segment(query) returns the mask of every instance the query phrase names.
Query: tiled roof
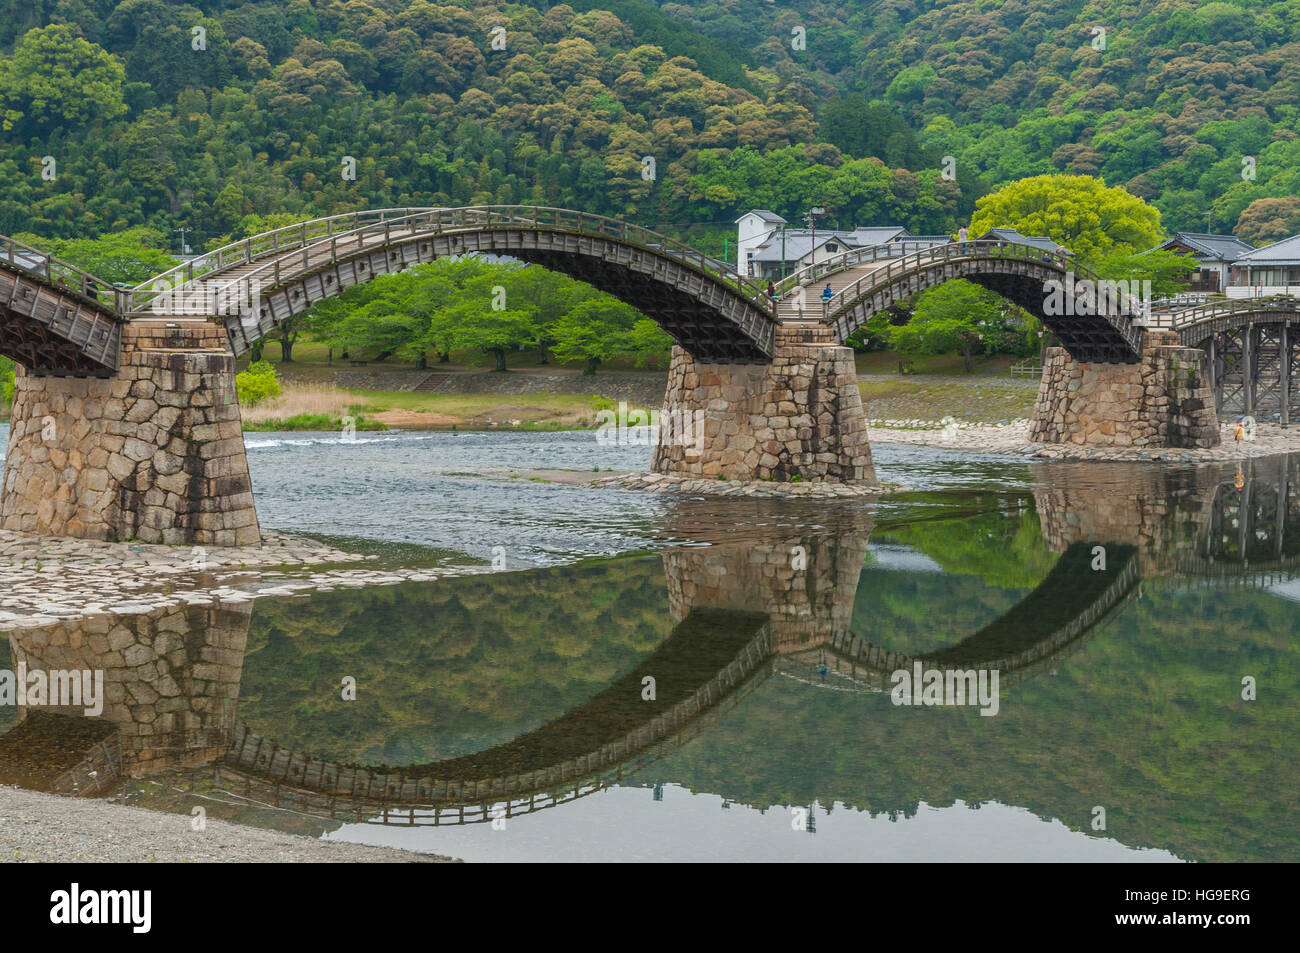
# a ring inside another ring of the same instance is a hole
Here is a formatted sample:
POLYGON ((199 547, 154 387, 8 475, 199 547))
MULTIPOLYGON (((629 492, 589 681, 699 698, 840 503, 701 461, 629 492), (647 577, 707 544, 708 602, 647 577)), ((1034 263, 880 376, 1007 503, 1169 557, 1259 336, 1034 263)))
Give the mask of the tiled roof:
MULTIPOLYGON (((785 219, 779 215, 769 210, 759 209, 754 209, 744 214, 749 215, 756 215, 766 222, 779 224, 786 223, 785 219)), ((741 219, 736 220, 737 224, 741 219)))
POLYGON ((1250 251, 1239 256, 1235 261, 1240 264, 1251 265, 1274 264, 1300 264, 1300 235, 1295 235, 1250 251))
MULTIPOLYGON (((848 250, 884 243, 895 240, 912 240, 905 228, 898 226, 861 227, 850 231, 817 230, 815 247, 810 229, 784 229, 784 249, 786 262, 798 260, 809 254, 814 247, 821 249, 830 241, 848 250)), ((750 257, 752 261, 782 261, 782 234, 779 229, 773 231, 757 246, 750 257)))
POLYGON ((1045 236, 1026 236, 1011 228, 1000 228, 991 229, 976 240, 999 240, 1028 245, 1053 252, 1069 254, 1069 250, 1045 236))
POLYGON ((1200 233, 1177 232, 1174 237, 1157 247, 1162 248, 1175 243, 1180 243, 1200 253, 1200 257, 1225 262, 1233 261, 1254 249, 1251 245, 1231 235, 1219 235, 1200 233))

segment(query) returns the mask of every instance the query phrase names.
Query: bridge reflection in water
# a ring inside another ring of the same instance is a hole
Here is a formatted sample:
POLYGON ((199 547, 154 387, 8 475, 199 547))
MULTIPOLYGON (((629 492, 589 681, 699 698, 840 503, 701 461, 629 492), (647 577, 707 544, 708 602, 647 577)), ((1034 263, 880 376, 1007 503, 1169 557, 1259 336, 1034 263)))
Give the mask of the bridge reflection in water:
MULTIPOLYGON (((660 556, 671 632, 598 692, 530 722, 536 726, 477 751, 394 769, 356 763, 336 739, 276 738, 242 722, 238 704, 249 645, 250 611, 191 607, 145 616, 70 622, 10 634, 13 668, 104 670, 106 703, 100 719, 69 709, 32 709, 0 742, 0 780, 66 793, 99 794, 121 778, 165 778, 182 786, 200 779, 217 794, 331 819, 417 826, 478 823, 539 811, 621 783, 703 734, 772 676, 800 679, 817 689, 887 692, 891 673, 899 668, 997 669, 1006 687, 1056 667, 1149 586, 1265 585, 1300 574, 1300 458, 1265 460, 1233 472, 1053 464, 1037 465, 1034 504, 1043 546, 1058 555, 1052 568, 1018 604, 970 633, 912 653, 875 640, 869 624, 872 583, 863 576, 871 538, 898 530, 868 507, 822 507, 804 514, 796 507, 737 501, 719 529, 717 501, 671 503, 661 529, 666 540, 691 540, 708 545, 672 546, 660 556)), ((436 588, 443 600, 426 618, 455 620, 454 607, 487 600, 465 588, 508 576, 401 586, 399 611, 411 615, 436 588)), ((595 602, 606 565, 575 570, 595 602)), ((362 682, 362 691, 382 692, 383 671, 362 682)), ((251 657, 272 651, 274 637, 251 657)), ((289 612, 312 602, 295 600, 289 612)))

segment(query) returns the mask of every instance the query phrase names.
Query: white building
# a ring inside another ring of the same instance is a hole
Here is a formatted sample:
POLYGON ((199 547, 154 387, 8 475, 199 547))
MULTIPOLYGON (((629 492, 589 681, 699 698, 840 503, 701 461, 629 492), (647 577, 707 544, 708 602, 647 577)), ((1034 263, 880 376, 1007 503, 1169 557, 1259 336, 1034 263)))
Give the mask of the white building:
POLYGON ((1295 235, 1245 253, 1234 260, 1229 267, 1229 282, 1225 291, 1228 298, 1265 297, 1275 295, 1300 295, 1300 235, 1295 235))

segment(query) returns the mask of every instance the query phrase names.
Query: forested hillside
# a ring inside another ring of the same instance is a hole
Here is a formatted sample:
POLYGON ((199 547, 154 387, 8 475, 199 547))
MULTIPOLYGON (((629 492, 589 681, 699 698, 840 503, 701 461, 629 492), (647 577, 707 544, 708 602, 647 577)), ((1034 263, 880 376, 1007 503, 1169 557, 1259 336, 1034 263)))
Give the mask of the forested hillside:
POLYGON ((819 202, 839 225, 898 222, 920 233, 947 232, 969 218, 977 196, 1009 180, 1050 171, 1097 174, 1158 206, 1166 229, 1241 229, 1256 242, 1300 230, 1300 2, 1029 2, 1025 0, 850 0, 846 2, 717 0, 691 5, 640 0, 578 0, 569 4, 430 3, 425 0, 32 0, 0 22, 0 231, 69 238, 146 225, 165 233, 186 225, 195 247, 238 232, 247 215, 331 213, 377 206, 527 203, 574 207, 626 218, 686 237, 717 253, 735 215, 755 205, 795 218, 819 202))

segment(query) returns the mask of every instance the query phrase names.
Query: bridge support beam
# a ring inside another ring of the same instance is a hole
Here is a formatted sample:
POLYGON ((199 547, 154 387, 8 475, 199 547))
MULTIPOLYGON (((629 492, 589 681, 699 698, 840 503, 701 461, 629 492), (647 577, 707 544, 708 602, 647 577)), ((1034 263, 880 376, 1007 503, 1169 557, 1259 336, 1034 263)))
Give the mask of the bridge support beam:
POLYGON ((235 392, 235 362, 221 327, 206 323, 133 321, 124 328, 119 376, 109 379, 37 376, 20 367, 15 380, 15 396, 0 508, 0 528, 23 533, 119 541, 226 546, 254 544, 260 539, 235 392))
POLYGON ((875 482, 875 474, 851 348, 835 345, 832 329, 820 326, 786 326, 775 329, 774 360, 766 365, 717 364, 698 361, 681 347, 674 347, 659 439, 651 467, 658 473, 695 477, 721 477, 737 481, 799 479, 848 483, 875 482))
POLYGON ((1204 350, 1181 346, 1175 332, 1147 331, 1139 364, 1076 363, 1063 348, 1049 348, 1033 417, 1030 440, 1039 443, 1061 443, 1087 446, 1203 448, 1217 446, 1221 441, 1218 417, 1204 350))

